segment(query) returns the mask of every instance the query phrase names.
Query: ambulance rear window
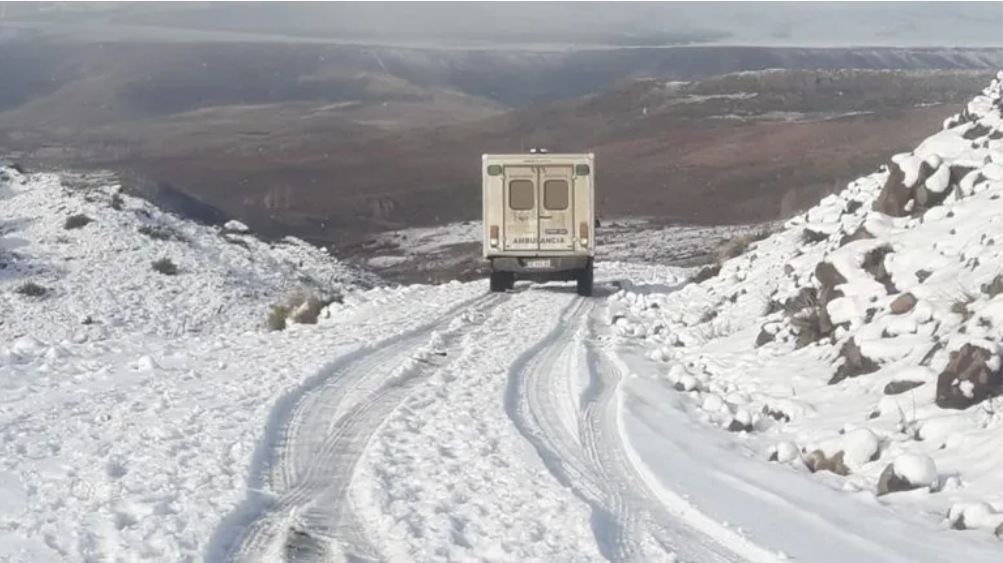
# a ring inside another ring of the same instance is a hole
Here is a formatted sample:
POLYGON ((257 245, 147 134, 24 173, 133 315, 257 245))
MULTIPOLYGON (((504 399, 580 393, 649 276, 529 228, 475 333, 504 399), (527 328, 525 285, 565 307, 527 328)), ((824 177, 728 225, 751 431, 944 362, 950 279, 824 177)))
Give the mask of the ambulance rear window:
POLYGON ((568 208, 569 201, 569 197, 568 183, 564 180, 546 180, 544 184, 544 207, 549 210, 564 210, 568 208))
POLYGON ((527 210, 532 209, 535 205, 534 186, 532 181, 528 180, 512 180, 509 184, 509 204, 511 209, 516 210, 527 210))

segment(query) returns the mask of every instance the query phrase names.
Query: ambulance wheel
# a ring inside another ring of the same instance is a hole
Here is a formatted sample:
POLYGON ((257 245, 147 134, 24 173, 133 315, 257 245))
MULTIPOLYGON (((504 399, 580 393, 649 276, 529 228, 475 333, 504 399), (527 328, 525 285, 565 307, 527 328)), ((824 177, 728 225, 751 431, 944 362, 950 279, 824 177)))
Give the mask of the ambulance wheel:
POLYGON ((510 272, 492 272, 490 275, 490 290, 493 292, 503 292, 512 289, 514 285, 514 273, 510 272))
POLYGON ((578 272, 577 279, 577 294, 581 296, 591 296, 593 288, 593 266, 591 261, 586 267, 578 272))

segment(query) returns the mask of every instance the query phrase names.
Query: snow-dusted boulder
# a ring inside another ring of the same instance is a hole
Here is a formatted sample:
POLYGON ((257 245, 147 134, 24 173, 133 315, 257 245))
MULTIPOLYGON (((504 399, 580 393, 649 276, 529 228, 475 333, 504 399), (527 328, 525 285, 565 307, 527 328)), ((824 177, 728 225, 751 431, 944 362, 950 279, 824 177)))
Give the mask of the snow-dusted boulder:
POLYGON ((135 364, 135 370, 140 371, 148 372, 157 370, 160 367, 156 361, 152 357, 148 355, 144 355, 137 360, 135 364))
POLYGON ((952 505, 948 512, 947 519, 952 528, 960 530, 971 529, 997 529, 1003 525, 1003 513, 987 502, 962 502, 952 505))
POLYGON ((929 163, 911 154, 900 154, 894 156, 888 167, 889 173, 879 195, 872 206, 874 210, 893 217, 902 217, 908 215, 910 210, 907 204, 912 199, 915 186, 923 182, 933 171, 929 163))
POLYGON ((959 350, 951 352, 948 365, 938 377, 936 404, 942 408, 964 409, 1003 392, 1003 374, 999 355, 983 347, 965 343, 959 350))
POLYGON ((736 408, 727 427, 728 431, 737 432, 751 432, 754 428, 754 418, 750 412, 744 408, 736 408))
POLYGON ((932 489, 938 484, 938 474, 933 459, 926 455, 920 454, 907 453, 900 456, 887 466, 881 474, 877 486, 877 492, 879 496, 891 493, 925 487, 932 489))
POLYGON ((762 325, 760 332, 756 340, 755 345, 757 348, 775 340, 776 339, 776 335, 783 326, 777 322, 769 322, 762 325))
POLYGON ((842 295, 842 292, 835 288, 847 282, 846 278, 838 269, 835 265, 827 261, 823 261, 818 264, 815 269, 815 278, 819 281, 818 301, 823 308, 827 303, 834 298, 842 295))
POLYGON ((893 300, 889 307, 892 314, 899 315, 905 314, 913 309, 917 302, 917 298, 911 293, 907 292, 900 295, 893 300))
MULTIPOLYGON (((927 210, 943 204, 952 193, 960 198, 972 192, 964 189, 963 180, 975 168, 961 164, 946 164, 939 154, 933 153, 924 158, 914 154, 900 154, 893 157, 885 183, 873 206, 873 210, 883 213, 892 217, 920 216, 927 210)), ((944 154, 953 158, 964 152, 967 142, 963 135, 946 135, 938 140, 937 149, 944 154)))
POLYGON ((781 463, 789 463, 800 458, 801 454, 800 450, 795 443, 788 441, 783 441, 770 448, 769 455, 769 460, 781 463))
POLYGON ((688 392, 697 389, 699 385, 698 380, 693 375, 685 374, 680 376, 678 381, 674 384, 674 388, 680 391, 688 392))
POLYGON ((844 453, 844 460, 847 466, 852 470, 858 469, 867 463, 876 459, 880 454, 880 441, 872 430, 865 428, 859 428, 846 433, 843 437, 842 445, 844 453))

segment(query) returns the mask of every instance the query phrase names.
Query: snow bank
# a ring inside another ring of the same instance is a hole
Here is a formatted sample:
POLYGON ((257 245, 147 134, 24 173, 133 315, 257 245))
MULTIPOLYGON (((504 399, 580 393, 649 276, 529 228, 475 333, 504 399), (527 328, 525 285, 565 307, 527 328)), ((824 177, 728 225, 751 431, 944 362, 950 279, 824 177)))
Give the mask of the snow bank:
POLYGON ((883 470, 892 465, 901 478, 926 489, 881 496, 881 501, 906 514, 921 510, 938 519, 957 501, 1003 505, 1003 451, 998 446, 1003 423, 997 395, 1003 392, 1003 269, 1003 76, 1002 72, 986 90, 911 153, 894 156, 887 166, 860 178, 805 213, 787 221, 779 233, 749 246, 743 255, 724 262, 717 276, 674 292, 637 294, 627 288, 609 298, 610 307, 620 311, 616 321, 620 338, 647 346, 647 357, 661 365, 657 376, 694 399, 693 406, 703 419, 716 425, 718 421, 707 413, 722 406, 706 392, 749 398, 741 407, 756 414, 751 433, 734 438, 756 453, 807 471, 805 465, 820 464, 826 479, 841 479, 849 490, 875 491, 883 470), (941 478, 951 493, 938 493, 941 478))

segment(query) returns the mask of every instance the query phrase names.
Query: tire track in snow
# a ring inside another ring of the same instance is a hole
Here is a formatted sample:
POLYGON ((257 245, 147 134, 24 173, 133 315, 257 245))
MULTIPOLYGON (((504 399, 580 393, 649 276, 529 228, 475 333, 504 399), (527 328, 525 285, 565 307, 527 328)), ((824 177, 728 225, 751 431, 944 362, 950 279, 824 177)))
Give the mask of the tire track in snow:
POLYGON ((512 363, 506 397, 506 411, 520 432, 534 447, 545 465, 555 478, 591 507, 593 534, 603 556, 612 561, 642 561, 680 558, 687 561, 744 561, 750 553, 694 527, 691 522, 668 510, 635 469, 624 446, 619 421, 622 397, 618 389, 623 374, 596 345, 593 314, 597 307, 584 300, 578 306, 564 315, 553 332, 512 363), (588 374, 588 384, 579 397, 573 397, 570 391, 582 370, 588 374), (562 413, 572 410, 575 423, 570 427, 562 413))
POLYGON ((386 422, 374 439, 357 471, 349 495, 370 537, 383 540, 382 555, 391 561, 594 561, 603 559, 592 538, 589 507, 565 487, 555 482, 511 422, 504 410, 509 368, 513 360, 548 335, 565 312, 579 305, 581 300, 566 288, 536 287, 514 293, 513 298, 490 312, 491 318, 479 327, 464 334, 456 359, 424 382, 386 422))
MULTIPOLYGON (((533 445, 545 466, 555 478, 588 505, 592 511, 592 531, 602 555, 613 562, 629 560, 642 551, 636 528, 637 521, 617 489, 608 487, 582 447, 580 439, 562 418, 561 413, 566 412, 568 403, 575 401, 566 393, 562 398, 559 389, 568 389, 567 382, 560 381, 560 377, 574 377, 578 365, 572 344, 581 342, 582 334, 594 305, 592 300, 582 300, 563 315, 554 330, 540 342, 517 359, 510 368, 506 400, 506 411, 522 435, 533 445), (575 328, 569 331, 568 324, 573 324, 575 328), (565 368, 561 374, 560 365, 565 368)), ((575 413, 575 418, 580 421, 580 413, 575 413)))
POLYGON ((590 352, 596 359, 589 364, 595 367, 610 391, 606 400, 614 405, 607 412, 606 420, 597 426, 602 429, 595 433, 605 443, 596 449, 605 453, 614 473, 638 495, 646 499, 659 543, 671 545, 684 560, 703 561, 746 561, 758 563, 772 563, 784 560, 781 556, 756 544, 731 527, 715 521, 692 504, 681 495, 662 486, 640 459, 627 438, 623 423, 623 395, 620 385, 628 368, 615 350, 598 346, 593 338, 589 344, 590 352))
MULTIPOLYGON (((708 533, 706 527, 695 526, 690 513, 671 510, 662 497, 655 492, 633 462, 621 429, 623 398, 620 387, 625 373, 599 343, 594 322, 590 326, 590 338, 586 340, 585 350, 590 376, 590 392, 583 398, 585 405, 581 422, 584 447, 603 478, 613 487, 620 488, 620 493, 636 511, 644 529, 660 546, 685 561, 733 561, 762 560, 757 546, 747 547, 750 542, 736 536, 734 531, 721 526, 718 533, 708 533)), ((647 560, 648 554, 632 554, 632 560, 647 560)), ((770 554, 769 560, 776 559, 770 554)))
POLYGON ((363 560, 379 558, 367 543, 344 500, 355 466, 372 434, 405 397, 415 381, 429 375, 448 355, 448 347, 470 323, 484 318, 477 314, 508 298, 506 294, 491 294, 457 303, 436 320, 347 355, 277 402, 266 426, 266 432, 256 454, 249 498, 222 523, 208 550, 208 559, 239 561, 314 560, 339 555, 363 560), (244 528, 238 537, 231 532, 237 525, 244 528))

